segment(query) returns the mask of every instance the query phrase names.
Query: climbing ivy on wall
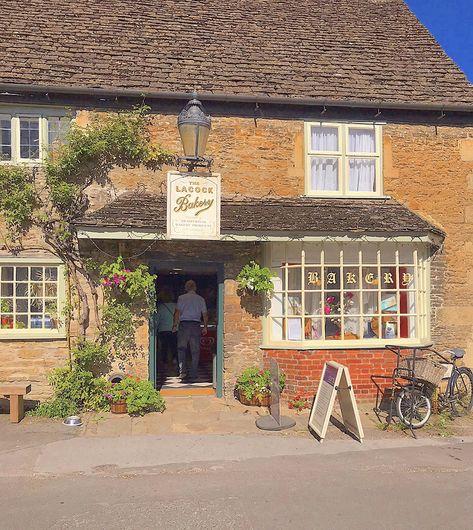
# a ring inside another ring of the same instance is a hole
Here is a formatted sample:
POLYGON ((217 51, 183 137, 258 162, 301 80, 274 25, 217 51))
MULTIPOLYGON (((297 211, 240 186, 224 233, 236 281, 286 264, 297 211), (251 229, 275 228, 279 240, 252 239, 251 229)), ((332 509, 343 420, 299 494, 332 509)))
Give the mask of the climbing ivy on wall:
MULTIPOLYGON (((79 250, 79 243, 75 222, 85 214, 89 207, 89 192, 92 185, 97 184, 103 186, 110 182, 109 174, 114 167, 126 169, 143 166, 154 171, 174 160, 174 155, 151 142, 149 109, 143 106, 129 112, 95 115, 85 127, 73 122, 63 145, 48 153, 45 161, 35 168, 22 165, 0 165, 0 213, 3 217, 7 232, 0 231, 4 247, 14 254, 32 247, 27 245, 25 236, 33 226, 40 230, 47 247, 65 263, 78 299, 78 304, 71 317, 77 319, 81 336, 86 337, 90 322, 90 313, 92 309, 99 332, 98 340, 105 340, 107 333, 111 342, 115 336, 110 329, 111 324, 116 325, 117 316, 121 315, 123 325, 134 326, 130 321, 134 303, 125 303, 121 300, 113 300, 105 285, 99 283, 79 250), (105 288, 104 307, 99 308, 99 288, 105 288), (89 297, 83 285, 88 285, 89 297), (108 330, 103 328, 104 323, 108 324, 108 330)), ((131 275, 127 273, 127 295, 129 299, 142 297, 149 303, 152 277, 144 267, 138 267, 131 275), (150 289, 143 289, 143 283, 150 289)), ((101 272, 103 277, 107 271, 105 264, 101 272)), ((125 269, 123 262, 114 265, 125 269)))

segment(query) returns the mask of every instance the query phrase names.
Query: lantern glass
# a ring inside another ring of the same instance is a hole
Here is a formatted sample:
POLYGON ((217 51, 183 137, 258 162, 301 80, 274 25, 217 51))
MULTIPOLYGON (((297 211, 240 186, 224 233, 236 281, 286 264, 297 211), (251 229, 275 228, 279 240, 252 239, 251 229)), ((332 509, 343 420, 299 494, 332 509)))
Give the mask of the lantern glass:
POLYGON ((205 125, 192 123, 181 123, 179 126, 179 131, 183 147, 183 150, 186 157, 203 157, 204 155, 206 146, 210 131, 209 127, 205 125))

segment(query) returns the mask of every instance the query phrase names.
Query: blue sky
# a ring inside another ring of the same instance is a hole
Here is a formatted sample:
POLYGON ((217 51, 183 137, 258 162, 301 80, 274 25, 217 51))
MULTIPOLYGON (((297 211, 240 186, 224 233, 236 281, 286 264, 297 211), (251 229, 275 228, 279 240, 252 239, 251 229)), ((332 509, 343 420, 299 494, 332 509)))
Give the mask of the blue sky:
POLYGON ((429 30, 447 53, 465 73, 471 82, 473 82, 473 0, 404 0, 417 17, 429 30))

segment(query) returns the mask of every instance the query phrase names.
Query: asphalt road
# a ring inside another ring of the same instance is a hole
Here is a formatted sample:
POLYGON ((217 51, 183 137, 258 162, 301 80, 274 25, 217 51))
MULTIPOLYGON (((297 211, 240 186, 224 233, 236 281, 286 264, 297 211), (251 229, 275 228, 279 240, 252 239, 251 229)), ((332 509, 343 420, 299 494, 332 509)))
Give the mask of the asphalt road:
MULTIPOLYGON (((201 461, 189 462, 184 450, 182 463, 170 463, 136 468, 111 465, 96 466, 85 473, 33 474, 23 473, 15 477, 6 472, 0 479, 0 529, 11 530, 30 528, 51 530, 75 528, 108 529, 196 529, 204 528, 225 529, 448 529, 473 529, 473 443, 457 441, 436 443, 409 441, 407 445, 387 449, 372 447, 361 450, 355 445, 346 444, 330 451, 330 441, 323 442, 323 451, 296 455, 275 453, 268 438, 268 457, 254 456, 250 451, 253 438, 220 438, 221 447, 232 447, 233 455, 241 445, 243 458, 223 458, 217 450, 214 462, 208 453, 201 461)), ((214 440, 208 447, 202 446, 202 454, 214 451, 214 440)), ((156 443, 155 450, 159 452, 163 447, 156 443)), ((198 444, 206 444, 203 436, 198 444)))

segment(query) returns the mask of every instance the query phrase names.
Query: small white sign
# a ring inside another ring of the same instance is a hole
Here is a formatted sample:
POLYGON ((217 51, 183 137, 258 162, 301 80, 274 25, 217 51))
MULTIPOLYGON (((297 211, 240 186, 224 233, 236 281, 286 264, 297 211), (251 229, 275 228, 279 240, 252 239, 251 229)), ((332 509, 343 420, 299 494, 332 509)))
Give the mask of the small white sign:
POLYGON ((183 174, 176 172, 168 172, 167 192, 167 238, 172 239, 194 239, 211 240, 220 238, 220 175, 207 176, 196 174, 183 174))
POLYGON ((347 367, 338 363, 333 361, 325 362, 321 380, 312 406, 308 424, 311 429, 319 436, 321 441, 325 438, 331 414, 332 414, 335 398, 338 397, 340 407, 344 426, 362 442, 364 435, 362 427, 349 372, 347 367))

